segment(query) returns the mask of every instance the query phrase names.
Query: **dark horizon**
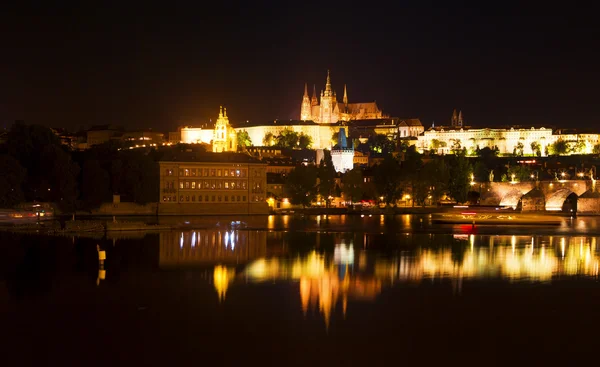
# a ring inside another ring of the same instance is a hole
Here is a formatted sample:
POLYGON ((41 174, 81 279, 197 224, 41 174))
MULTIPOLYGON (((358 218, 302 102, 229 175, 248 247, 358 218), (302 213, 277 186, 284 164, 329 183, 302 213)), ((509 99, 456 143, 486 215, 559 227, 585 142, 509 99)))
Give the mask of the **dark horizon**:
POLYGON ((420 118, 424 126, 448 124, 453 110, 462 110, 466 126, 491 127, 510 125, 595 129, 600 113, 596 106, 600 58, 594 45, 599 31, 593 20, 576 11, 547 9, 529 13, 526 9, 470 9, 416 6, 401 3, 392 8, 373 5, 361 9, 324 5, 287 8, 284 4, 264 2, 255 4, 221 5, 220 10, 199 5, 178 8, 134 9, 87 4, 62 7, 8 10, 1 16, 4 56, 0 63, 0 123, 6 128, 16 120, 73 130, 93 125, 114 124, 130 129, 150 128, 168 132, 183 124, 194 125, 216 120, 220 105, 227 107, 231 122, 298 119, 304 84, 323 90, 328 69, 340 102, 346 83, 350 102, 376 102, 386 115, 403 118, 420 118))

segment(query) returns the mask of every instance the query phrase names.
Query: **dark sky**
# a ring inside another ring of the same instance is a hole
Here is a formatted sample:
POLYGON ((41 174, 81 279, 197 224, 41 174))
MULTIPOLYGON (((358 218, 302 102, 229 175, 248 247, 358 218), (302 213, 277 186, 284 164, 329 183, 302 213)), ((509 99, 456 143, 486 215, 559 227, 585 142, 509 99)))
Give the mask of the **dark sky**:
POLYGON ((600 79, 599 31, 593 10, 556 8, 535 9, 436 7, 420 2, 400 2, 384 6, 371 2, 249 2, 243 5, 225 1, 218 5, 197 1, 185 6, 172 2, 134 7, 84 4, 25 9, 5 9, 0 16, 0 120, 5 127, 15 120, 73 129, 98 124, 115 123, 131 129, 149 127, 167 132, 182 123, 193 124, 216 118, 220 104, 227 107, 231 120, 264 121, 297 118, 305 81, 324 89, 327 68, 331 70, 332 82, 340 99, 346 82, 351 103, 376 100, 385 113, 400 117, 420 117, 425 125, 447 123, 454 107, 463 111, 467 124, 480 127, 513 124, 596 128, 600 115, 598 86, 600 79))

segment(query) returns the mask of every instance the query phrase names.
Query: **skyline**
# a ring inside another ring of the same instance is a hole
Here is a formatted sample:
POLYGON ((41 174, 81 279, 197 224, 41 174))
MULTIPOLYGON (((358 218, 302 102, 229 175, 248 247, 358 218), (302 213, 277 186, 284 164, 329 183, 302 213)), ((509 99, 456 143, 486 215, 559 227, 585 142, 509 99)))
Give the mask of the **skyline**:
POLYGON ((7 58, 0 59, 0 123, 7 128, 14 120, 72 129, 102 124, 117 124, 129 129, 150 128, 168 132, 183 124, 201 124, 217 118, 219 105, 226 106, 232 122, 298 119, 305 83, 319 91, 324 88, 327 70, 331 70, 331 82, 340 99, 346 83, 350 102, 376 101, 385 114, 401 118, 420 118, 424 126, 448 124, 453 110, 462 110, 466 124, 476 127, 519 125, 594 128, 600 116, 596 107, 599 52, 591 47, 599 30, 582 15, 562 9, 544 10, 548 14, 535 16, 520 8, 518 17, 509 11, 498 8, 494 17, 484 10, 399 5, 386 9, 373 5, 370 13, 327 4, 286 9, 284 4, 264 2, 257 4, 235 4, 207 12, 199 5, 174 9, 131 8, 83 5, 6 11, 1 17, 7 58))

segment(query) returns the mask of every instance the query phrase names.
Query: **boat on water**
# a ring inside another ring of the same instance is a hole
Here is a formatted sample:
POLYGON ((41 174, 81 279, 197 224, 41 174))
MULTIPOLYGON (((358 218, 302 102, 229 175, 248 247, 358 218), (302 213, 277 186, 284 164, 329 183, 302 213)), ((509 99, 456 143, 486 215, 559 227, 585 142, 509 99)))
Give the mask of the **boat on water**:
POLYGON ((479 224, 502 225, 559 225, 563 223, 563 219, 559 216, 555 215, 531 213, 523 213, 503 210, 489 211, 479 211, 466 208, 468 210, 432 214, 432 223, 460 224, 479 224))

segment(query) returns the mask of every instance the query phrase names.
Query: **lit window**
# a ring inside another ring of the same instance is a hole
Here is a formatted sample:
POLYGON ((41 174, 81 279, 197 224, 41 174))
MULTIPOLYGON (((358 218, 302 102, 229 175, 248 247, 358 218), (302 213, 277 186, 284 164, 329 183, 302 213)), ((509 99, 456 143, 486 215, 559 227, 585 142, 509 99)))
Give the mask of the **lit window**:
POLYGON ((227 176, 229 175, 229 171, 227 170, 223 170, 224 172, 224 176, 228 177, 227 176))
POLYGON ((236 176, 239 177, 240 177, 240 170, 238 170, 240 169, 236 170, 236 176))
POLYGON ((191 188, 194 189, 196 188, 196 182, 194 181, 192 182, 191 183, 191 188))
POLYGON ((225 181, 224 187, 225 189, 229 188, 228 185, 230 183, 226 182, 225 181))
POLYGON ((183 181, 180 181, 179 184, 179 188, 182 189, 184 188, 184 184, 183 181))
POLYGON ((222 170, 221 169, 217 169, 217 175, 219 178, 222 174, 222 170))
POLYGON ((210 176, 213 177, 215 176, 216 171, 215 169, 211 169, 210 172, 210 176))
POLYGON ((188 189, 189 189, 190 185, 190 184, 187 180, 185 183, 185 188, 188 189))
POLYGON ((185 169, 185 176, 189 176, 190 174, 189 169, 185 169))

